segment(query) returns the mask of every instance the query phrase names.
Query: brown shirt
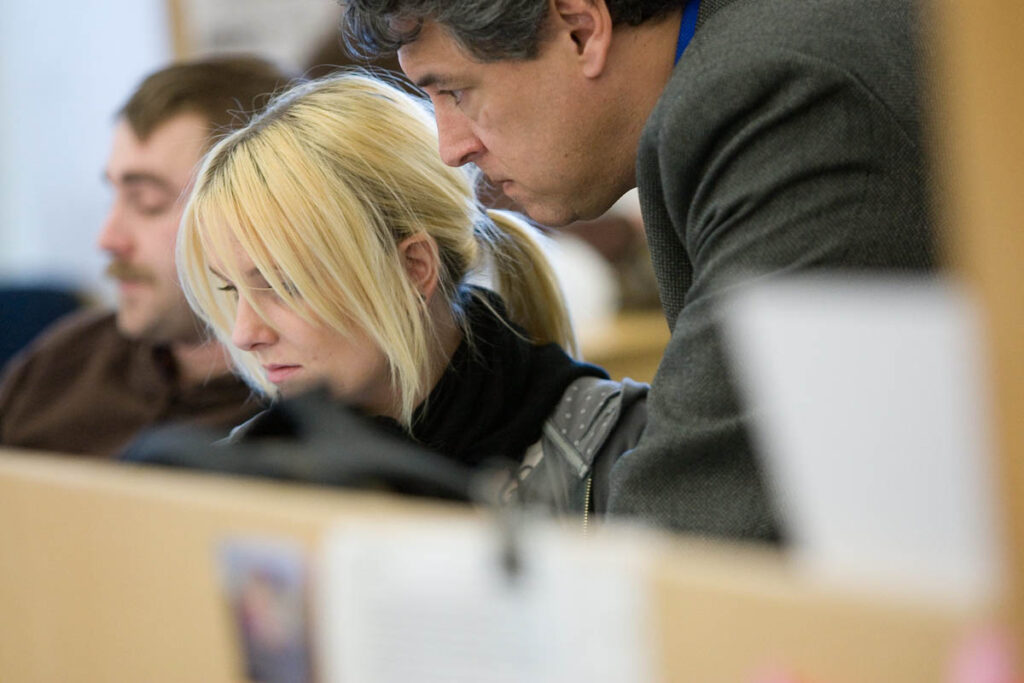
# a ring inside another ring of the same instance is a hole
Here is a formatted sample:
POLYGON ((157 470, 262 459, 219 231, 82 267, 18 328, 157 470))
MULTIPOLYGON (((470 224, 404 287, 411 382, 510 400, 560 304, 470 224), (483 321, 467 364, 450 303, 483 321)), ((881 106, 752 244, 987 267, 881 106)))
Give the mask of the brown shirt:
POLYGON ((160 422, 189 421, 224 429, 225 436, 230 428, 249 418, 263 408, 244 383, 232 375, 215 376, 201 386, 179 387, 174 359, 168 349, 124 338, 117 330, 114 313, 102 311, 88 311, 66 317, 54 325, 7 365, 0 381, 0 443, 5 446, 113 457, 141 430, 160 422))

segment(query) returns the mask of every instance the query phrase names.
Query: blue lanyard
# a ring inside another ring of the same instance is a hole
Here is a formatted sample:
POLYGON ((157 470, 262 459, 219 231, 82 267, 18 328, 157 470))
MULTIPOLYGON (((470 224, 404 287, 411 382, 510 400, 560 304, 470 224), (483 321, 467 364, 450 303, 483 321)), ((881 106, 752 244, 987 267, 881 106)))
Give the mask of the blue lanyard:
POLYGON ((686 48, 694 36, 700 4, 700 0, 690 0, 684 8, 677 41, 674 64, 678 62, 686 48))

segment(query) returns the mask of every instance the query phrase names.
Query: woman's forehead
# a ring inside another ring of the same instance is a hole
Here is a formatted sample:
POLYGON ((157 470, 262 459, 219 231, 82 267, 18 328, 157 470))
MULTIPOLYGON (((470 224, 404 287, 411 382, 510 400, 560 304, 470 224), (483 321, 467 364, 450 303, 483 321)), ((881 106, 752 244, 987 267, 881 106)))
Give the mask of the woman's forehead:
POLYGON ((223 248, 216 248, 207 253, 207 261, 209 270, 220 278, 230 280, 241 278, 242 283, 254 281, 265 281, 263 272, 237 238, 229 230, 222 233, 225 238, 220 244, 223 248))

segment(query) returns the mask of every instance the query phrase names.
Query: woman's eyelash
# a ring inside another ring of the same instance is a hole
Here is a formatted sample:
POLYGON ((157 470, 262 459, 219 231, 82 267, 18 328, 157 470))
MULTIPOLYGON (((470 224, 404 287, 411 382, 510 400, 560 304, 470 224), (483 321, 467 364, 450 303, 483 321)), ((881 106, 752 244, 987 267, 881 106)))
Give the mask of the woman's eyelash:
MULTIPOLYGON (((288 294, 292 296, 299 296, 298 288, 292 283, 284 280, 281 284, 281 289, 288 294)), ((237 289, 235 285, 230 284, 226 284, 215 288, 219 291, 229 293, 237 294, 237 289)), ((268 285, 261 287, 250 287, 249 290, 255 292, 274 292, 274 288, 268 285)))

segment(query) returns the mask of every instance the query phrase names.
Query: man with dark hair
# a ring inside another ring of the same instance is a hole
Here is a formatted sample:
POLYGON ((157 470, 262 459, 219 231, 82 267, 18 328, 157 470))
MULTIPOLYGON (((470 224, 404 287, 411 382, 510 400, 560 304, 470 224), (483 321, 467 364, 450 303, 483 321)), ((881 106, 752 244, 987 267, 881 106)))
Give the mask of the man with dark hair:
POLYGON ((649 396, 649 422, 642 441, 605 473, 595 473, 597 509, 695 533, 771 539, 780 534, 749 440, 746 415, 735 395, 715 317, 723 293, 740 279, 821 269, 922 270, 933 266, 933 243, 926 204, 913 1, 907 0, 347 0, 342 30, 350 49, 364 53, 397 50, 404 72, 434 100, 442 155, 449 164, 474 163, 536 220, 553 226, 598 215, 630 187, 637 186, 663 307, 673 333, 649 396))
POLYGON ((206 336, 179 289, 174 257, 178 227, 196 166, 217 135, 268 100, 272 92, 288 84, 289 76, 269 62, 252 57, 218 57, 175 64, 147 76, 119 112, 105 176, 113 191, 113 202, 98 238, 99 246, 111 255, 107 274, 119 280, 117 312, 91 311, 63 318, 7 366, 0 384, 0 445, 112 457, 141 429, 162 421, 190 421, 226 429, 243 421, 260 409, 247 387, 231 373, 224 347, 206 336))

